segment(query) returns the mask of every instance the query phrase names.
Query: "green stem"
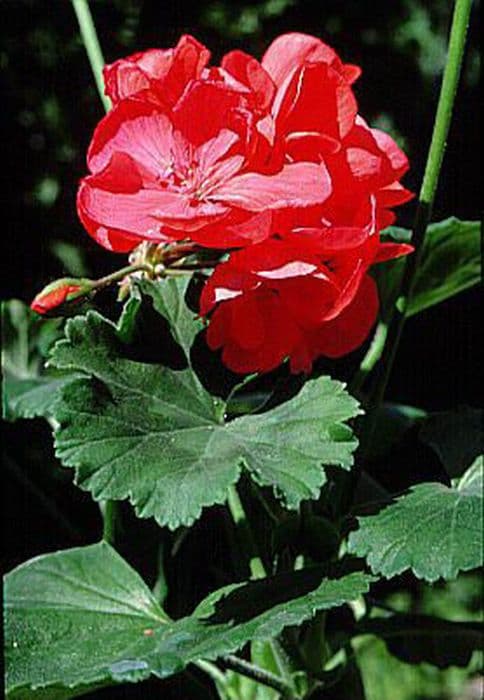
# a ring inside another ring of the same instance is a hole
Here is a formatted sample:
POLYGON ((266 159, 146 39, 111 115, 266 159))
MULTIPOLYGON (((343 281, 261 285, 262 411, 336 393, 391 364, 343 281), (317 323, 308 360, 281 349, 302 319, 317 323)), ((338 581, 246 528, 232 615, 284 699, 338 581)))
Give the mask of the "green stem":
POLYGON ((137 264, 133 264, 120 269, 95 281, 92 288, 95 290, 105 287, 113 283, 121 280, 133 273, 139 271, 153 272, 152 266, 146 263, 141 263, 137 264))
MULTIPOLYGON (((258 554, 256 541, 254 536, 237 490, 235 486, 230 486, 228 493, 228 506, 234 522, 240 534, 240 542, 246 549, 252 579, 262 579, 268 576, 262 560, 258 554)), ((291 687, 291 670, 287 662, 277 639, 273 639, 269 641, 276 662, 283 677, 279 679, 286 689, 283 698, 289 698, 293 697, 291 687)))
POLYGON ((368 375, 376 365, 382 354, 388 331, 388 327, 387 323, 380 321, 377 326, 369 348, 361 362, 358 370, 352 380, 350 386, 350 393, 356 393, 360 391, 368 375))
POLYGON ((102 73, 104 65, 104 60, 93 20, 87 0, 71 0, 78 22, 82 39, 95 80, 97 89, 102 103, 107 112, 111 107, 111 103, 108 97, 104 93, 104 82, 102 73))
MULTIPOLYGON (((421 258, 426 230, 430 219, 450 125, 461 68, 472 0, 456 0, 454 10, 449 40, 448 55, 444 72, 429 151, 413 228, 412 242, 415 248, 415 253, 407 258, 401 281, 398 302, 393 309, 374 387, 369 408, 375 409, 381 404, 393 365, 405 321, 407 308, 411 297, 417 271, 421 258)), ((372 440, 376 424, 376 413, 374 409, 369 416, 362 447, 363 459, 372 440)))
POLYGON ((109 544, 114 545, 115 541, 117 525, 117 501, 107 500, 101 503, 101 509, 103 520, 103 540, 109 544))
MULTIPOLYGON (((95 26, 87 0, 71 0, 73 8, 77 18, 82 39, 94 77, 99 96, 106 112, 111 108, 111 102, 104 92, 104 82, 103 75, 104 59, 98 38, 95 26)), ((116 511, 117 507, 114 501, 106 501, 101 511, 103 516, 103 539, 110 543, 114 543, 115 531, 116 511)), ((108 276, 97 281, 96 289, 103 285, 102 282, 109 284, 112 280, 106 281, 113 276, 108 276)))
POLYGON ((448 56, 443 78, 434 127, 428 158, 420 193, 420 201, 432 206, 434 199, 448 134, 460 75, 471 8, 473 0, 456 0, 454 10, 449 41, 448 56))
POLYGON ((204 660, 199 660, 193 663, 196 666, 205 673, 210 676, 214 682, 220 684, 224 689, 227 685, 227 678, 223 671, 222 671, 214 664, 208 661, 204 660))
POLYGON ((240 498, 235 486, 230 486, 228 493, 228 506, 234 522, 241 534, 241 539, 245 544, 248 551, 249 563, 252 578, 257 579, 265 578, 267 575, 264 565, 261 559, 258 555, 254 537, 247 518, 240 498))
POLYGON ((221 662, 224 667, 251 678, 257 682, 274 689, 278 691, 285 700, 290 700, 295 697, 292 688, 280 677, 245 660, 233 655, 229 655, 222 658, 221 662))

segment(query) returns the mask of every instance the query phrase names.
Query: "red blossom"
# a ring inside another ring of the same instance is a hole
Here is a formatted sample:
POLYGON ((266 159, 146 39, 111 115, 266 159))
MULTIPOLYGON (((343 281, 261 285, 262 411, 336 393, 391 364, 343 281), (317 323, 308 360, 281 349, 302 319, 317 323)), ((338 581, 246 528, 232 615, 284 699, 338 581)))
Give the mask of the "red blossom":
POLYGON ((207 338, 211 348, 222 348, 224 362, 237 372, 267 371, 289 358, 292 371, 309 371, 317 356, 338 357, 355 349, 365 340, 375 320, 378 308, 377 290, 367 271, 373 263, 410 252, 410 246, 380 243, 379 232, 394 221, 393 208, 413 196, 399 182, 409 166, 406 156, 386 133, 369 127, 359 114, 352 86, 361 73, 358 67, 343 63, 334 50, 316 37, 293 33, 276 38, 260 61, 238 50, 225 55, 219 66, 208 66, 210 52, 193 37, 183 36, 174 49, 154 49, 119 60, 105 69, 106 92, 115 106, 96 128, 88 153, 89 175, 82 180, 78 195, 78 212, 88 232, 105 248, 125 253, 144 241, 158 243, 188 240, 202 246, 232 251, 228 261, 218 265, 202 292, 201 313, 209 318, 207 338))
POLYGON ((339 357, 353 351, 365 340, 375 321, 378 309, 378 299, 375 284, 366 272, 373 263, 406 254, 413 249, 406 244, 381 244, 376 230, 371 225, 365 229, 302 229, 279 238, 273 237, 259 244, 232 254, 227 263, 220 264, 206 284, 201 296, 201 314, 211 314, 206 341, 212 349, 223 348, 223 362, 235 372, 269 371, 289 357, 292 372, 310 371, 313 362, 318 356, 339 357))
POLYGON ((269 234, 267 227, 260 229, 261 221, 260 213, 285 208, 302 208, 322 203, 331 193, 330 179, 324 162, 281 163, 270 175, 257 166, 252 143, 240 129, 236 117, 244 121, 244 131, 252 127, 247 117, 237 111, 244 102, 244 94, 212 82, 192 81, 174 109, 165 111, 150 102, 128 99, 122 101, 99 123, 89 150, 88 164, 92 174, 83 180, 78 195, 78 212, 89 233, 105 247, 120 252, 128 250, 144 240, 159 242, 189 237, 202 245, 235 246, 263 238, 269 234), (231 229, 251 221, 252 233, 246 225, 244 234, 231 233, 231 229), (218 226, 223 219, 224 227, 219 236, 210 226, 218 226))

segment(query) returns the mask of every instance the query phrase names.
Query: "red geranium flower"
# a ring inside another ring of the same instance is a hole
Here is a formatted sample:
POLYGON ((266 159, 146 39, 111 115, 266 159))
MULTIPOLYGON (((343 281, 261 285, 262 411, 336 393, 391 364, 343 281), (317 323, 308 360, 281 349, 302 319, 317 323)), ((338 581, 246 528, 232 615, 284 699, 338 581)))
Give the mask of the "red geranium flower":
POLYGON ((413 248, 404 244, 380 243, 374 220, 365 228, 300 229, 281 237, 273 237, 259 244, 232 254, 227 262, 219 265, 206 284, 201 296, 201 314, 206 315, 213 311, 207 333, 208 344, 213 349, 223 348, 223 362, 235 372, 267 371, 276 367, 286 358, 290 359, 291 372, 310 371, 313 360, 322 355, 334 358, 347 354, 358 347, 365 340, 375 321, 378 309, 378 298, 375 284, 367 272, 371 264, 409 253, 413 248))
POLYGON ((129 251, 143 241, 159 243, 187 239, 206 247, 222 249, 242 248, 217 268, 202 293, 201 314, 210 316, 207 339, 212 348, 223 347, 223 359, 234 371, 267 371, 289 357, 292 371, 308 371, 318 355, 338 357, 361 345, 375 320, 378 304, 375 286, 366 272, 375 261, 409 252, 409 246, 380 245, 379 231, 394 221, 392 208, 413 196, 399 182, 409 165, 406 157, 389 136, 368 126, 358 114, 352 85, 361 73, 358 67, 343 63, 333 50, 315 37, 294 33, 281 36, 270 45, 261 62, 238 50, 225 55, 220 66, 208 66, 209 51, 192 37, 183 36, 175 48, 137 53, 105 68, 106 91, 115 106, 97 127, 88 154, 89 175, 82 181, 78 195, 78 212, 89 233, 102 245, 118 252, 129 251))
POLYGON ((162 242, 188 237, 204 246, 233 247, 261 240, 269 234, 270 218, 266 213, 283 208, 302 208, 322 203, 331 193, 330 177, 323 162, 288 162, 272 140, 271 117, 267 111, 275 89, 262 68, 250 70, 244 56, 227 56, 225 65, 237 68, 250 83, 250 88, 231 76, 225 68, 202 69, 201 48, 196 70, 188 69, 179 43, 176 50, 163 58, 163 70, 153 70, 149 77, 139 73, 143 60, 140 56, 110 67, 107 72, 110 95, 121 98, 97 128, 88 153, 88 166, 92 174, 82 181, 78 197, 78 212, 89 233, 105 247, 120 252, 130 250, 144 240, 162 242), (167 80, 179 87, 168 89, 169 99, 162 100, 167 80), (184 90, 177 90, 185 80, 184 90))

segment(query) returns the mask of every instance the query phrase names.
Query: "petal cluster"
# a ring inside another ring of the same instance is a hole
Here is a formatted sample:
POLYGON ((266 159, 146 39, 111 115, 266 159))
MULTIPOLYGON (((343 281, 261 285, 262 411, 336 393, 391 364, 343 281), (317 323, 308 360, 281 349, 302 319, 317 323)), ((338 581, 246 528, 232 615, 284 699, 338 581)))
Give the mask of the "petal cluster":
POLYGON ((368 271, 373 262, 409 252, 410 247, 381 245, 378 233, 395 219, 392 209, 412 196, 399 182, 408 167, 407 158, 387 134, 369 127, 359 114, 352 86, 361 73, 358 67, 343 63, 333 50, 315 37, 294 33, 281 36, 270 45, 261 62, 238 50, 225 55, 219 66, 209 65, 210 52, 192 37, 184 35, 172 50, 154 49, 122 59, 105 68, 106 91, 114 106, 96 128, 88 153, 89 175, 82 180, 78 195, 78 213, 87 230, 102 246, 117 252, 128 252, 143 242, 166 243, 183 240, 229 253, 228 259, 218 265, 206 285, 201 298, 201 314, 209 318, 208 343, 213 348, 222 348, 224 362, 236 372, 267 371, 288 358, 293 372, 308 371, 318 356, 338 357, 358 347, 367 336, 377 316, 378 298, 368 271))

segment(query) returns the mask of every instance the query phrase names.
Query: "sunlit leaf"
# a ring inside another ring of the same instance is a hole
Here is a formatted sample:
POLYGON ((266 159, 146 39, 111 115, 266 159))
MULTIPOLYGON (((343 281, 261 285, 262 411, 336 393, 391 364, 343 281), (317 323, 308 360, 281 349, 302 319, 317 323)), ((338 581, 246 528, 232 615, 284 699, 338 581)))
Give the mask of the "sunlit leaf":
POLYGON ((348 545, 350 551, 358 556, 365 557, 373 572, 389 578, 409 569, 419 578, 432 582, 440 578, 449 579, 455 578, 459 572, 469 570, 483 564, 483 490, 482 486, 483 472, 483 460, 480 456, 459 481, 456 486, 451 488, 439 483, 423 483, 412 487, 410 491, 375 515, 358 518, 358 529, 350 534, 348 545))
POLYGON ((163 678, 180 671, 190 663, 200 659, 213 659, 235 651, 249 641, 268 639, 280 633, 286 626, 298 624, 321 610, 339 606, 367 592, 371 578, 360 572, 350 574, 338 579, 324 579, 317 569, 276 576, 266 580, 229 586, 212 594, 198 606, 192 615, 176 621, 169 620, 137 573, 106 543, 36 557, 13 571, 5 578, 6 618, 6 685, 9 698, 68 698, 103 685, 144 680, 151 674, 163 678))

